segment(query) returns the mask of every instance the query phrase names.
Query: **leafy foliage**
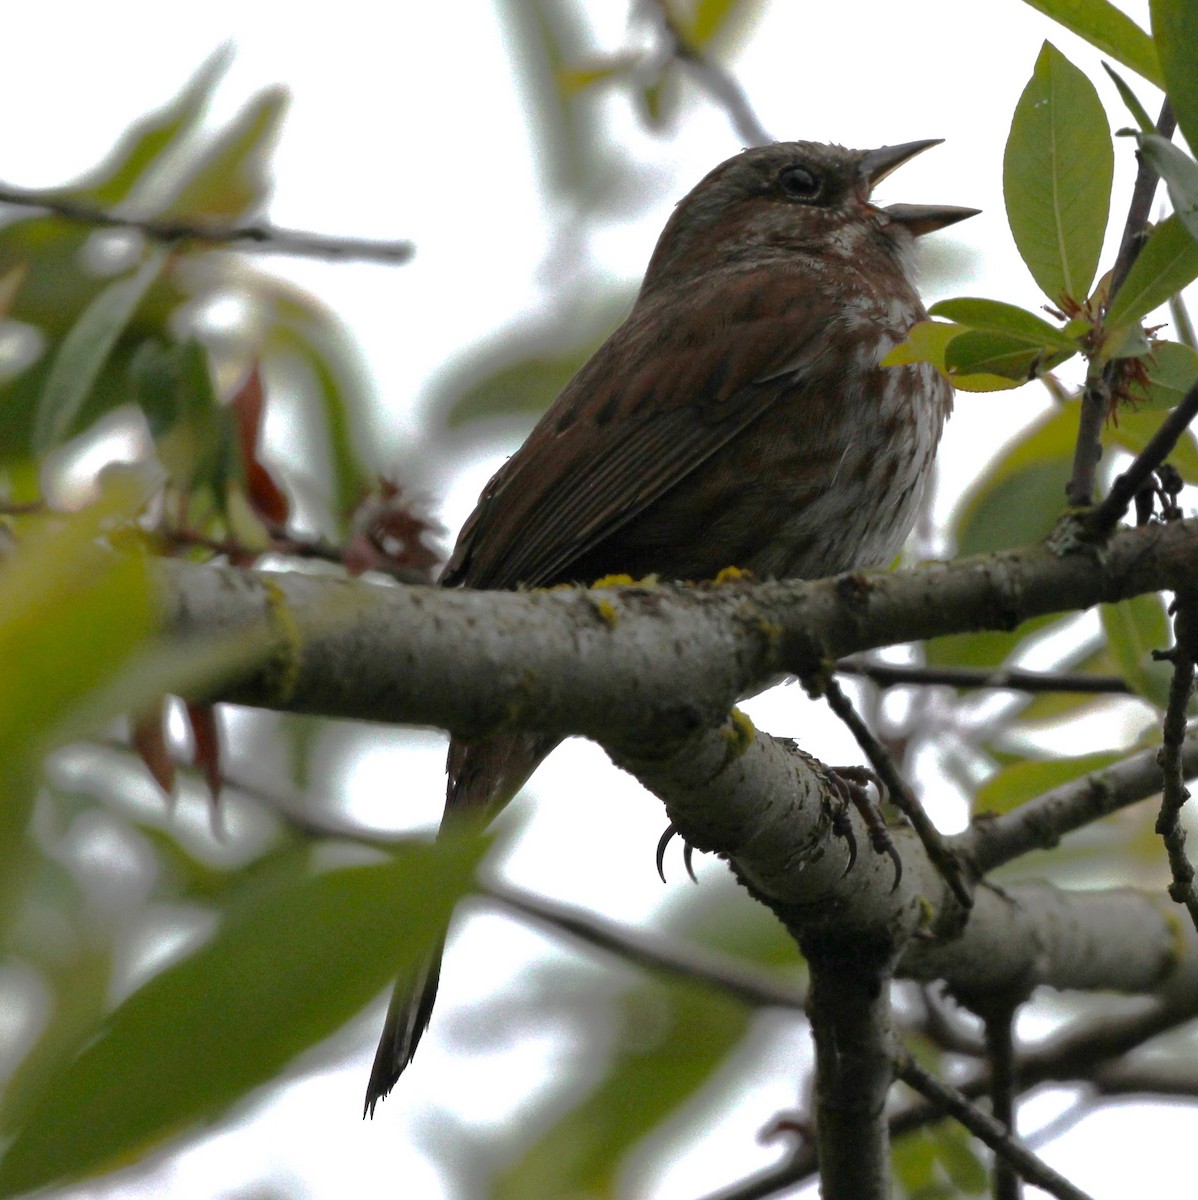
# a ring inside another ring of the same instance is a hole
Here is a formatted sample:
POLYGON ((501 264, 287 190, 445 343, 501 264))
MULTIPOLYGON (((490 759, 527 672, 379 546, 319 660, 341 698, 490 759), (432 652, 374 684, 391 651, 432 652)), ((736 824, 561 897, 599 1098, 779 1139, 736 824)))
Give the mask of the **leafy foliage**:
MULTIPOLYGON (((52 1001, 0 1099, 0 1196, 98 1176, 218 1121, 356 1015, 441 930, 455 902, 471 890, 481 845, 384 845, 357 831, 341 842, 334 820, 229 796, 216 712, 165 698, 196 678, 216 678, 257 646, 164 646, 156 635, 149 561, 155 553, 256 564, 266 554, 317 559, 343 569, 428 578, 436 567, 435 528, 395 481, 375 481, 360 431, 365 395, 352 343, 320 303, 212 249, 93 231, 48 215, 0 227, 0 318, 37 343, 27 362, 0 380, 0 458, 8 490, 0 581, 0 641, 9 685, 0 702, 0 767, 8 799, 0 825, 0 950, 32 971, 52 1001), (203 932, 152 974, 122 965, 123 928, 95 912, 62 830, 93 820, 154 864, 148 899, 189 912, 203 932), (55 464, 89 448, 117 421, 150 446, 136 471, 107 472, 91 493, 54 505, 55 464), (194 776, 177 761, 178 726, 186 728, 216 816, 252 811, 270 830, 224 856, 186 822, 198 806, 194 776), (266 413, 281 402, 305 411, 309 442, 329 447, 327 478, 289 479, 264 433, 266 413), (94 739, 123 713, 131 735, 100 772, 58 769, 64 744, 94 739), (202 319, 206 307, 233 296, 252 314, 216 338, 202 319), (136 799, 143 767, 178 811, 136 799), (294 533, 297 510, 329 540, 294 533), (66 930, 62 948, 35 935, 47 926, 66 930)), ((1137 125, 1136 144, 1166 181, 1174 214, 1157 224, 1114 297, 1103 248, 1114 176, 1131 172, 1131 138, 1114 143, 1095 85, 1051 43, 1044 44, 1013 117, 1003 165, 1008 220, 1021 258, 1052 306, 1043 316, 996 297, 944 299, 884 361, 934 363, 973 404, 1001 404, 990 392, 1043 383, 1053 400, 1047 413, 1004 446, 956 504, 945 535, 957 553, 982 554, 1043 540, 1060 521, 1078 427, 1079 397, 1054 373, 1080 357, 1090 380, 1115 367, 1107 469, 1140 450, 1198 378, 1178 293, 1198 276, 1198 165, 1184 147, 1158 137, 1128 84, 1115 78, 1137 125), (1163 304, 1173 305, 1174 341, 1143 325, 1163 304)), ((927 665, 1118 673, 1135 698, 1062 692, 1006 699, 962 687, 905 706, 871 696, 891 738, 959 784, 973 811, 1005 811, 1118 758, 1107 739, 1070 723, 1097 710, 1126 727, 1157 722, 1169 673, 1153 656, 1171 637, 1164 601, 1153 596, 1103 609, 1097 622, 1048 617, 1013 630, 938 638, 910 652, 927 665)), ((603 1004, 623 1032, 585 1082, 556 1090, 488 1182, 495 1195, 613 1194, 631 1164, 673 1153, 673 1132, 710 1106, 714 1083, 747 1076, 754 1025, 745 1007, 696 984, 652 978, 603 1004), (636 1040, 649 1012, 659 1036, 636 1040)), ((603 89, 630 88, 651 126, 677 118, 689 98, 678 56, 647 73, 637 52, 593 56, 579 12, 572 5, 507 2, 506 21, 529 91, 546 190, 581 223, 616 207, 620 164, 600 118, 603 89)), ((228 57, 216 54, 171 102, 131 127, 106 161, 62 196, 95 205, 230 223, 253 217, 269 195, 269 153, 287 106, 278 88, 257 95, 223 129, 204 137, 200 124, 228 57)), ((482 436, 494 418, 525 420, 544 408, 627 304, 579 268, 544 327, 475 349, 443 377, 429 414, 461 436, 482 436)), ((1188 0, 1153 0, 1148 33, 1104 0, 1033 0, 1033 5, 1169 95, 1191 148, 1198 137, 1198 29, 1188 0)), ((977 1147, 954 1126, 935 1125, 895 1142, 895 1178, 906 1196, 985 1193, 977 1147)), ((723 897, 682 910, 670 931, 770 968, 794 967, 793 948, 772 921, 723 897)), ((1040 874, 1136 874, 1149 859, 1150 836, 1123 826, 1037 860, 1040 874)), ((739 0, 667 4, 673 30, 694 53, 724 52, 750 28, 760 5, 739 0)), ((295 789, 320 778, 318 752, 346 733, 290 717, 271 727, 295 789)), ((1198 443, 1187 433, 1171 459, 1184 480, 1198 484, 1198 443)))

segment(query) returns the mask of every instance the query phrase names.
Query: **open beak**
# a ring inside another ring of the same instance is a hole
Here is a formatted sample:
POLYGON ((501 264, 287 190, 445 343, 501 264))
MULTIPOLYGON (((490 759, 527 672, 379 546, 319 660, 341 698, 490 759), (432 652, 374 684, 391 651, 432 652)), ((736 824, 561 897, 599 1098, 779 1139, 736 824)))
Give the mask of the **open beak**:
MULTIPOLYGON (((895 204, 882 209, 892 220, 906 227, 914 237, 941 229, 977 214, 980 210, 957 206, 942 206, 895 204)), ((887 146, 865 152, 860 159, 859 172, 866 194, 901 165, 926 149, 941 143, 944 139, 927 139, 894 146, 887 146)))

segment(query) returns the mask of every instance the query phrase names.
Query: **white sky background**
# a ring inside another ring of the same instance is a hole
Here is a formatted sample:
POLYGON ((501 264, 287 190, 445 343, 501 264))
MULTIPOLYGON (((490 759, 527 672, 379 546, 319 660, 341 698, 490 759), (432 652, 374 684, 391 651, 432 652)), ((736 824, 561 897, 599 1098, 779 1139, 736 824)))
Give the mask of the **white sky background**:
MULTIPOLYGON (((445 364, 499 327, 554 302, 553 282, 541 269, 550 248, 549 215, 540 196, 525 111, 497 20, 487 0, 301 6, 222 0, 179 8, 138 0, 18 6, 7 11, 5 69, 0 74, 0 179, 27 187, 58 184, 94 165, 129 122, 171 96, 215 46, 232 39, 237 52, 213 117, 226 118, 258 87, 281 81, 294 97, 275 161, 276 190, 269 217, 278 224, 324 232, 415 240, 418 257, 400 268, 270 259, 271 267, 315 292, 338 312, 361 348, 378 398, 377 467, 402 461, 405 436, 419 423, 421 395, 445 364)), ((952 294, 990 295, 1035 309, 1042 299, 1015 252, 1001 203, 1001 155, 1010 117, 1045 35, 1088 73, 1108 102, 1115 128, 1128 122, 1092 50, 1016 0, 839 0, 833 4, 779 2, 732 65, 765 126, 775 134, 867 147, 928 137, 948 139, 886 181, 880 200, 981 206, 985 213, 943 236, 972 249, 971 275, 950 284, 952 294)), ((441 1109, 480 1124, 506 1114, 511 1096, 554 1067, 548 1042, 522 1054, 460 1054, 469 1020, 485 1017, 486 997, 545 943, 494 918, 474 922, 451 950, 441 1008, 414 1066, 372 1124, 358 1118, 379 1012, 341 1040, 353 1062, 266 1096, 246 1110, 244 1123, 153 1170, 80 1195, 166 1194, 199 1200, 259 1179, 319 1200, 351 1194, 438 1196, 443 1185, 418 1148, 425 1135, 458 1136, 441 1109)), ((652 851, 663 824, 660 808, 586 746, 547 764, 521 808, 527 827, 507 869, 514 881, 616 918, 639 921, 685 884, 677 857, 667 889, 656 880, 652 851), (582 779, 602 781, 602 805, 588 810, 585 847, 571 839, 582 779)), ((683 127, 664 139, 641 130, 625 98, 611 99, 631 155, 644 165, 644 208, 599 233, 594 253, 616 278, 637 279, 672 204, 713 165, 741 147, 724 113, 706 102, 689 105, 683 127)), ((442 800, 442 741, 432 735, 396 733, 362 763, 345 787, 355 816, 379 824, 435 823, 442 800)), ((1098 1198, 1144 1193, 1144 1151, 1183 1118, 1179 1109, 1157 1109, 1152 1128, 1132 1134, 1124 1110, 1104 1109, 1045 1156, 1098 1198)), ((793 1056, 729 1117, 727 1131, 675 1167, 656 1195, 697 1196, 774 1158, 755 1143, 756 1132, 793 1099, 793 1056)), ((949 496, 1045 405, 1042 392, 1032 387, 993 396, 960 395, 939 456, 949 496)), ((829 762, 856 761, 857 748, 792 689, 755 703, 753 717, 775 732, 798 733, 829 762)), ((486 460, 407 464, 444 501, 443 520, 455 532, 482 484, 511 446, 498 440, 486 460)), ((626 3, 592 0, 601 38, 613 49, 627 42, 626 3)), ((1130 143, 1119 140, 1113 223, 1121 225, 1133 172, 1130 143)), ((1147 0, 1122 5, 1146 26, 1147 0)), ((1140 97, 1153 112, 1160 98, 1136 80, 1140 97)), ((711 888, 720 868, 707 863, 699 877, 711 888)))

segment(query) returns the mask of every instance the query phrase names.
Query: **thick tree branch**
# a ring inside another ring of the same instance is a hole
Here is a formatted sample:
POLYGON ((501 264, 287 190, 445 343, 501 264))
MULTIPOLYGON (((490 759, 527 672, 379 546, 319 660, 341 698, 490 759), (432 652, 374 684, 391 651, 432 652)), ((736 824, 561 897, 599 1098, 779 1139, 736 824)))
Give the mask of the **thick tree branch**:
POLYGON ((627 737, 674 738, 721 720, 737 697, 783 673, 806 674, 847 653, 954 632, 1012 628, 1024 620, 1068 607, 1079 609, 1161 589, 1178 590, 1198 575, 1198 519, 1119 531, 1100 550, 1069 534, 1070 551, 1037 547, 892 573, 854 574, 813 582, 642 587, 493 594, 376 585, 365 581, 249 571, 169 561, 156 564, 167 630, 210 637, 257 628, 272 640, 270 659, 207 698, 333 716, 438 725, 468 736, 504 725, 586 735, 612 745, 627 737))

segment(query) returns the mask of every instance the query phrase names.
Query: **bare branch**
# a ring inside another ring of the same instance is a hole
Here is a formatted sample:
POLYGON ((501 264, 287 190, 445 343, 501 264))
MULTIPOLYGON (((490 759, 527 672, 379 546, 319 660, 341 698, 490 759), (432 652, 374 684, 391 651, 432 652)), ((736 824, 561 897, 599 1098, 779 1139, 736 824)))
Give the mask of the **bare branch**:
POLYGON ((755 1007, 785 1008, 802 1011, 805 1003, 804 993, 779 982, 774 976, 758 968, 702 946, 685 944, 661 935, 649 935, 606 920, 590 912, 541 898, 506 884, 492 883, 483 886, 480 893, 503 908, 625 961, 714 987, 755 1007))
POLYGON ((1162 801, 1156 828, 1166 847, 1172 878, 1169 895, 1175 902, 1186 906, 1194 926, 1198 929, 1198 897, 1194 885, 1195 871, 1185 852, 1186 834, 1180 823, 1181 810, 1189 796, 1185 783, 1184 752, 1187 708, 1194 688, 1195 658, 1198 654, 1198 595, 1193 592, 1178 592, 1175 602, 1175 647, 1166 657, 1171 658, 1174 667, 1163 728, 1163 743, 1158 760, 1163 773, 1162 801))
POLYGON ((1088 517, 1087 525, 1097 535, 1104 536, 1114 529, 1143 485, 1168 456, 1198 413, 1198 384, 1194 384, 1176 407, 1171 411, 1144 448, 1136 457, 1128 469, 1117 477, 1109 493, 1088 517))
POLYGON ((838 662, 833 670, 837 673, 867 678, 881 687, 910 685, 1021 691, 1031 693, 1056 692, 1071 692, 1091 694, 1135 694, 1123 677, 1064 672, 1039 672, 1018 668, 986 669, 948 666, 935 668, 849 659, 838 662))
POLYGON ((892 757, 861 718, 837 682, 829 677, 823 684, 825 695, 831 708, 851 731, 889 794, 889 798, 910 821, 925 850, 960 904, 966 909, 972 907, 972 890, 961 860, 954 854, 941 833, 931 821, 918 798, 899 770, 892 757))
MULTIPOLYGON (((1147 750, 1105 769, 1066 783, 1000 816, 982 815, 975 819, 969 830, 952 840, 954 849, 972 860, 981 875, 1034 849, 1048 850, 1057 846, 1062 836, 1160 792, 1162 778, 1156 750, 1147 750)), ((1198 775, 1198 734, 1186 739, 1178 748, 1180 769, 1186 779, 1198 775)))
POLYGON ((945 1084, 920 1066, 909 1054, 903 1053, 897 1058, 898 1077, 944 1112, 952 1116, 988 1146, 1006 1163, 1010 1164, 1021 1177, 1062 1200, 1088 1200, 1087 1194, 1051 1168, 1008 1132, 998 1120, 979 1109, 957 1089, 945 1084))
POLYGON ((31 190, 0 183, 0 204, 43 210, 69 222, 100 228, 114 228, 135 231, 154 241, 170 243, 196 243, 208 246, 338 260, 370 261, 394 265, 405 263, 414 256, 414 244, 406 240, 377 240, 324 235, 278 227, 265 223, 242 226, 228 226, 202 220, 127 217, 67 198, 60 192, 31 190))

